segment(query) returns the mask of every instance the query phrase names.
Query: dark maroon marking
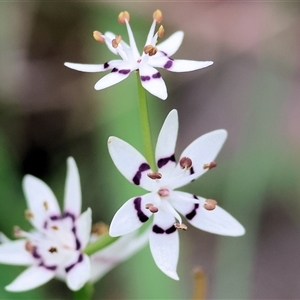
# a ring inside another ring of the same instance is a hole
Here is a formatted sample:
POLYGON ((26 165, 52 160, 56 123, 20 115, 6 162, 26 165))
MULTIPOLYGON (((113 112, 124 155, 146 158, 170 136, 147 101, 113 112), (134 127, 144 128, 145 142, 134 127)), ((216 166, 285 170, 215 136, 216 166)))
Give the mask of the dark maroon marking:
POLYGON ((39 265, 40 266, 41 266, 49 270, 54 271, 57 269, 57 266, 48 266, 43 263, 42 261, 39 265))
POLYGON ((198 200, 198 197, 195 195, 193 195, 193 198, 198 200))
POLYGON ((150 166, 146 163, 142 163, 139 168, 135 175, 134 174, 133 180, 132 178, 134 184, 138 185, 140 184, 140 180, 142 175, 142 171, 143 172, 150 169, 150 166))
POLYGON ((168 69, 172 67, 173 63, 173 61, 172 60, 168 60, 163 67, 163 68, 168 69))
POLYGON ((158 160, 157 163, 158 168, 160 168, 167 164, 170 161, 175 162, 176 160, 175 161, 175 156, 174 154, 169 157, 163 158, 158 160))
POLYGON ((117 68, 113 68, 111 72, 117 72, 119 70, 117 68))
POLYGON ((75 222, 75 218, 76 219, 74 215, 75 214, 73 214, 69 212, 64 212, 63 217, 62 215, 62 219, 65 218, 70 217, 71 218, 73 222, 75 222))
POLYGON ((48 223, 49 222, 45 221, 43 226, 45 230, 46 228, 47 230, 48 223))
POLYGON ((160 50, 161 54, 162 52, 164 56, 168 56, 169 55, 165 52, 160 50))
POLYGON ((196 204, 195 202, 194 207, 193 209, 190 213, 186 214, 186 218, 189 220, 191 220, 195 217, 197 213, 197 209, 199 208, 199 204, 197 202, 196 204))
POLYGON ((174 225, 172 226, 166 230, 165 231, 166 234, 170 234, 176 231, 176 227, 174 225))
POLYGON ((118 73, 126 75, 127 74, 131 72, 131 70, 129 69, 122 69, 118 71, 118 73))
POLYGON ((105 69, 109 67, 109 63, 107 61, 106 63, 105 61, 104 66, 105 69))
POLYGON ((141 80, 144 81, 148 81, 152 78, 149 76, 140 76, 141 80))
POLYGON ((50 220, 54 221, 62 219, 61 218, 61 216, 53 215, 54 216, 50 216, 50 220))
POLYGON ((163 229, 160 227, 156 225, 155 224, 152 228, 152 231, 155 233, 159 234, 163 234, 165 232, 164 229, 163 229))
POLYGON ((74 233, 76 245, 76 250, 79 250, 81 248, 81 244, 77 236, 76 232, 76 228, 75 225, 72 229, 73 234, 74 233))
POLYGON ((65 268, 65 270, 67 273, 77 264, 83 261, 83 256, 81 253, 78 258, 77 262, 76 262, 73 264, 65 268))
POLYGON ((40 259, 41 257, 38 253, 37 251, 37 247, 34 247, 32 252, 32 256, 37 259, 40 259))
POLYGON ((134 202, 134 207, 137 212, 137 215, 139 219, 142 223, 146 222, 149 218, 142 212, 141 207, 141 199, 142 201, 141 197, 138 197, 134 199, 133 204, 134 202))
POLYGON ((161 78, 161 76, 160 72, 158 72, 154 74, 153 73, 152 78, 156 79, 161 78))
POLYGON ((190 170, 190 175, 194 174, 195 173, 193 167, 191 167, 190 170))

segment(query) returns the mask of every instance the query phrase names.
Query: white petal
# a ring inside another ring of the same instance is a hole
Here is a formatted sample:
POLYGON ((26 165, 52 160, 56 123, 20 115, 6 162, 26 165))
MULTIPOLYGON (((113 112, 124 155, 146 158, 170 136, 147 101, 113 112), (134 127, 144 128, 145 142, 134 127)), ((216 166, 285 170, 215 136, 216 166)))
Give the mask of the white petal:
POLYGON ((130 45, 131 50, 135 58, 138 58, 140 56, 137 48, 136 43, 134 38, 133 33, 130 26, 129 22, 125 19, 126 26, 128 34, 130 45))
POLYGON ((85 254, 82 255, 82 260, 74 265, 74 267, 68 271, 66 278, 66 282, 68 286, 72 291, 76 291, 83 287, 86 282, 90 279, 90 270, 91 272, 90 258, 85 254))
POLYGON ((125 202, 122 207, 118 210, 114 216, 110 226, 109 233, 112 237, 124 235, 131 232, 136 230, 146 222, 147 222, 149 218, 152 214, 149 210, 145 208, 146 204, 149 203, 155 204, 159 199, 158 194, 151 193, 138 197, 134 197, 125 202))
POLYGON ((146 160, 136 149, 126 142, 116 137, 110 137, 108 140, 108 147, 110 155, 114 163, 117 168, 130 182, 143 188, 149 191, 153 189, 155 182, 147 176, 147 173, 152 172, 149 165, 146 160))
POLYGON ((213 64, 213 62, 211 61, 203 61, 183 60, 174 60, 167 57, 160 57, 162 58, 152 59, 154 60, 149 60, 149 64, 154 67, 158 67, 163 68, 169 71, 176 72, 187 72, 196 70, 204 68, 209 66, 213 64))
POLYGON ((0 246, 0 262, 4 264, 21 265, 28 265, 33 264, 34 260, 31 254, 27 251, 25 249, 26 240, 18 240, 14 241, 9 241, 1 245, 0 246))
POLYGON ((6 243, 11 241, 6 235, 1 232, 0 233, 0 243, 6 243))
POLYGON ((59 206, 56 198, 52 191, 48 186, 48 185, 41 180, 31 175, 26 175, 23 180, 23 188, 27 202, 28 207, 33 216, 30 220, 33 225, 38 229, 43 228, 46 218, 50 216, 60 216, 61 214, 59 206))
POLYGON ((6 291, 17 292, 21 292, 33 289, 40 286, 44 284, 50 280, 55 276, 55 271, 49 270, 44 267, 33 266, 29 268, 28 268, 24 271, 10 284, 5 287, 6 291))
POLYGON ((74 70, 85 72, 89 72, 93 73, 96 72, 100 72, 110 70, 114 68, 120 64, 121 62, 122 64, 122 60, 113 60, 103 64, 84 64, 65 62, 64 64, 65 66, 74 70))
POLYGON ((156 160, 157 165, 162 176, 169 176, 170 172, 173 171, 176 165, 175 158, 175 148, 177 139, 178 129, 178 115, 177 110, 173 109, 168 115, 165 120, 158 137, 155 154, 156 160))
POLYGON ((170 277, 176 280, 179 280, 179 278, 176 271, 179 253, 179 241, 178 232, 174 226, 175 220, 173 216, 166 212, 160 210, 155 214, 154 219, 152 230, 150 234, 150 249, 156 264, 160 269, 163 272, 170 277))
POLYGON ((182 157, 189 157, 192 161, 192 168, 186 173, 187 175, 175 181, 176 175, 182 173, 182 171, 179 164, 177 165, 175 170, 172 175, 174 177, 174 181, 172 184, 173 189, 185 185, 191 181, 197 178, 203 174, 208 170, 203 168, 204 164, 214 161, 216 157, 221 149, 227 137, 227 131, 223 129, 219 129, 208 133, 201 136, 195 140, 184 150, 179 159, 179 162, 182 157))
MULTIPOLYGON (((163 54, 170 57, 171 56, 175 53, 176 53, 180 46, 182 42, 184 35, 183 31, 178 31, 174 33, 164 41, 160 43, 156 46, 158 50, 163 52, 163 54)), ((155 57, 156 56, 152 57, 155 58, 155 57)))
POLYGON ((153 20, 152 25, 151 23, 150 29, 148 33, 147 38, 145 44, 145 46, 150 45, 151 45, 152 39, 153 38, 156 25, 156 20, 153 20))
POLYGON ((90 237, 91 227, 92 219, 91 214, 92 212, 90 208, 88 208, 85 212, 81 214, 79 218, 75 221, 76 234, 78 238, 81 245, 80 244, 80 249, 84 249, 88 242, 90 237))
POLYGON ((189 222, 194 226, 200 229, 211 233, 228 236, 240 236, 244 234, 245 230, 243 226, 234 218, 227 212, 223 209, 217 205, 215 209, 210 211, 206 210, 203 206, 205 202, 205 199, 201 197, 192 195, 184 192, 174 191, 174 197, 176 194, 176 201, 172 201, 172 204, 181 214, 185 215, 189 222), (195 198, 196 196, 199 201, 199 205, 185 202, 184 199, 187 198, 195 198))
POLYGON ((81 190, 80 179, 78 169, 75 160, 71 157, 70 156, 67 160, 67 172, 65 188, 64 210, 64 212, 68 212, 75 216, 76 219, 80 214, 81 212, 81 190))
POLYGON ((161 74, 154 68, 150 66, 145 63, 141 63, 139 70, 140 72, 140 77, 142 86, 150 93, 159 98, 163 100, 167 99, 167 91, 165 83, 161 76, 161 74))
POLYGON ((139 235, 138 235, 137 231, 128 234, 121 237, 116 241, 102 250, 98 252, 91 256, 91 281, 96 282, 114 267, 121 262, 126 260, 133 255, 143 247, 145 246, 149 239, 149 230, 148 230, 139 235))

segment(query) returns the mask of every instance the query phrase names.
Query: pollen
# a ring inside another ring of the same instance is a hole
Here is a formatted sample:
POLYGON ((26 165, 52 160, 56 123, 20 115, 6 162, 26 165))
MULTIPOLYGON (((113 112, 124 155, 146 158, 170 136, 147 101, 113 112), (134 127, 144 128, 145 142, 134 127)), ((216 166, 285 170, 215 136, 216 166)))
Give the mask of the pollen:
POLYGON ((153 13, 153 19, 159 24, 161 23, 163 18, 162 13, 159 9, 157 10, 153 13))
POLYGON ((50 247, 50 249, 48 251, 51 253, 57 252, 57 248, 55 247, 50 247))
POLYGON ((93 34, 94 39, 98 42, 103 43, 105 42, 105 40, 101 32, 97 31, 94 31, 93 34))
POLYGON ((55 225, 54 225, 50 227, 54 230, 59 230, 59 227, 55 225))
POLYGON ((158 208, 151 203, 147 203, 145 206, 146 209, 150 209, 148 210, 153 213, 157 213, 158 212, 158 208))
POLYGON ((206 199, 206 200, 203 206, 205 209, 211 211, 209 210, 213 210, 215 209, 217 205, 217 201, 216 201, 212 199, 206 199))
POLYGON ((187 230, 187 226, 185 224, 181 223, 174 223, 174 227, 178 229, 186 231, 187 230))
POLYGON ((146 45, 143 50, 144 50, 144 53, 150 55, 148 56, 152 56, 156 54, 157 52, 157 48, 151 45, 146 45))
POLYGON ((124 24, 127 22, 125 21, 126 19, 129 23, 130 19, 130 16, 128 12, 129 11, 123 11, 122 13, 121 11, 118 17, 118 21, 120 24, 124 24))
POLYGON ((179 163, 181 168, 184 169, 190 169, 192 166, 192 160, 190 158, 186 157, 183 157, 181 158, 179 163))
POLYGON ((157 33, 158 33, 158 37, 161 38, 164 36, 164 32, 165 32, 164 28, 161 24, 160 26, 157 33))
POLYGON ((203 167, 203 169, 211 169, 216 167, 217 165, 217 163, 213 161, 212 162, 204 164, 203 167))
POLYGON ((157 172, 152 172, 154 173, 148 173, 147 176, 152 179, 156 180, 157 179, 161 179, 162 178, 162 174, 157 172))
POLYGON ((116 35, 115 39, 112 40, 112 46, 115 48, 117 48, 122 39, 121 35, 116 35))

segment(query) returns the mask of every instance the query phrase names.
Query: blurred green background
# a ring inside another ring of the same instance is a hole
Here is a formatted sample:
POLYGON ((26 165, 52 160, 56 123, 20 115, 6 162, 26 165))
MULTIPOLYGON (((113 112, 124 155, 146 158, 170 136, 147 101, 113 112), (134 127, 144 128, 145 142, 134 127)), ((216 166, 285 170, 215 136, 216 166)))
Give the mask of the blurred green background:
MULTIPOLYGON (((214 65, 206 69, 188 73, 172 73, 161 70, 168 88, 169 96, 165 102, 149 95, 149 108, 154 142, 165 117, 172 108, 178 109, 180 125, 177 155, 195 138, 209 131, 220 128, 228 129, 229 137, 217 160, 219 166, 183 190, 216 200, 246 227, 246 236, 237 238, 220 237, 189 227, 188 232, 180 232, 179 283, 169 279, 155 266, 148 246, 129 260, 116 267, 96 285, 95 299, 191 299, 193 288, 193 268, 200 266, 204 269, 208 282, 207 299, 300 299, 300 293, 300 200, 300 68, 300 4, 296 2, 129 2, 0 2, 0 230, 12 238, 12 226, 18 225, 27 230, 31 228, 24 217, 25 201, 21 187, 22 177, 28 173, 44 179, 62 202, 67 156, 73 156, 78 164, 82 182, 83 208, 92 207, 94 223, 101 220, 109 224, 115 211, 129 198, 142 193, 141 189, 131 186, 115 168, 108 154, 106 143, 109 136, 114 135, 124 139, 143 152, 137 101, 136 79, 133 74, 121 83, 102 91, 94 91, 93 86, 105 73, 90 74, 73 71, 63 66, 63 62, 101 63, 114 58, 105 45, 95 42, 92 36, 94 30, 115 32, 128 41, 125 27, 117 23, 118 12, 126 10, 131 13, 131 23, 139 48, 143 47, 152 19, 152 13, 158 8, 162 10, 164 18, 165 38, 178 30, 186 32, 183 44, 173 57, 200 60, 214 60, 214 65)), ((6 293, 3 288, 21 272, 22 267, 0 265, 0 299, 68 299, 72 296, 64 283, 54 280, 42 287, 26 293, 6 293)))

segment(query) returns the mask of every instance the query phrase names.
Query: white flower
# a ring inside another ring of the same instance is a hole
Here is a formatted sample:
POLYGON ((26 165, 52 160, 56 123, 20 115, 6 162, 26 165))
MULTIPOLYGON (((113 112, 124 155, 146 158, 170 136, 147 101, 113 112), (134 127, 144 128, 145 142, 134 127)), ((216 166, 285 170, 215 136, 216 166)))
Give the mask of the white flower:
POLYGON ((223 129, 213 131, 198 138, 189 145, 182 153, 177 165, 175 159, 175 147, 178 130, 178 116, 176 110, 172 110, 167 117, 160 132, 157 142, 155 156, 158 172, 153 172, 146 160, 136 149, 121 139, 111 136, 108 141, 108 148, 113 161, 118 169, 130 182, 143 188, 150 192, 144 195, 131 198, 119 209, 113 218, 110 228, 110 236, 117 236, 124 235, 137 229, 149 219, 154 214, 152 229, 150 236, 150 248, 154 259, 158 267, 166 274, 175 280, 179 280, 176 270, 179 252, 179 241, 177 228, 186 229, 178 212, 185 216, 190 224, 200 229, 213 233, 222 235, 235 236, 243 235, 245 231, 242 225, 223 209, 216 205, 215 200, 207 200, 201 197, 184 192, 174 190, 194 180, 216 165, 213 161, 220 150, 227 136, 227 132, 223 129))
POLYGON ((15 229, 15 235, 21 239, 14 241, 8 241, 2 236, 1 240, 5 242, 0 247, 0 263, 29 266, 13 282, 6 286, 6 290, 15 292, 19 292, 33 289, 47 282, 55 277, 64 278, 69 288, 75 291, 81 288, 90 279, 90 258, 82 252, 89 240, 91 227, 91 210, 87 209, 84 213, 80 214, 81 210, 81 193, 80 180, 77 167, 73 158, 67 158, 68 169, 65 188, 64 209, 61 213, 57 200, 49 187, 42 180, 30 175, 25 175, 23 182, 23 187, 27 202, 28 208, 26 215, 35 229, 30 232, 25 232, 18 228, 15 229))
POLYGON ((162 25, 159 30, 155 33, 156 24, 161 22, 162 18, 162 13, 158 10, 153 13, 153 22, 150 28, 142 55, 138 51, 132 30, 129 23, 129 16, 128 12, 123 12, 119 14, 119 23, 125 23, 127 28, 129 39, 129 45, 122 40, 121 36, 108 32, 102 34, 99 32, 94 32, 94 36, 97 41, 105 42, 111 52, 121 57, 121 59, 108 61, 103 64, 82 64, 65 62, 65 66, 75 70, 86 72, 99 72, 111 70, 111 72, 99 80, 95 85, 95 90, 101 90, 118 83, 128 77, 131 72, 138 70, 142 86, 150 93, 164 100, 167 98, 167 91, 165 83, 160 74, 155 68, 158 67, 174 72, 186 72, 204 68, 214 63, 210 61, 178 60, 172 59, 171 56, 177 51, 181 44, 183 39, 184 34, 181 30, 176 32, 163 42, 157 45, 156 44, 158 37, 162 37, 164 32, 162 25))

